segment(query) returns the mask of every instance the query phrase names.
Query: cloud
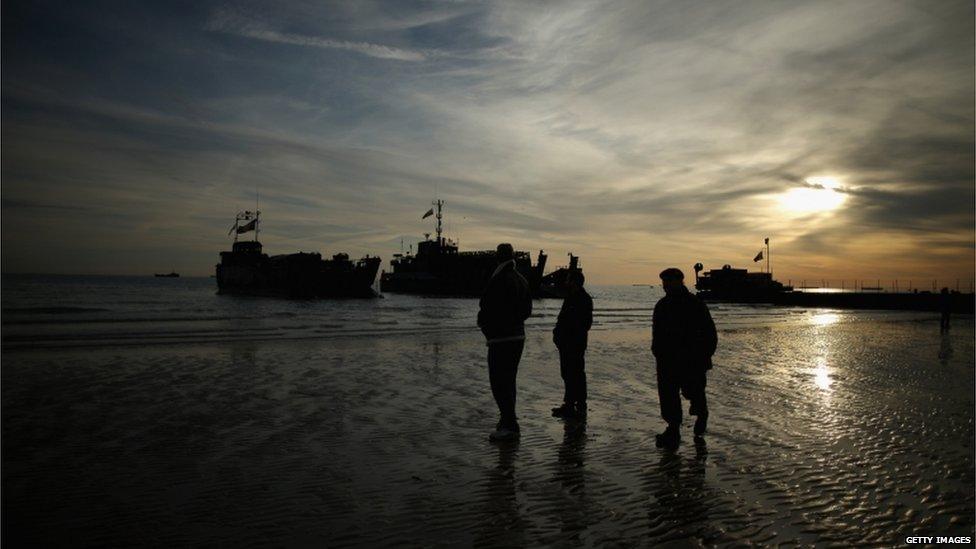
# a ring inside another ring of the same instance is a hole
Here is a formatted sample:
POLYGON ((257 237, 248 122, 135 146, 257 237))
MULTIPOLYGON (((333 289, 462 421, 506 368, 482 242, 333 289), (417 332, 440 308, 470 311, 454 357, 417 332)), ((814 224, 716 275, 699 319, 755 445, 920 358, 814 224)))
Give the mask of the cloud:
MULTIPOLYGON (((179 270, 209 269, 235 207, 252 204, 256 186, 267 214, 265 246, 273 250, 328 248, 389 256, 400 235, 430 232, 429 220, 417 219, 435 195, 447 200, 447 231, 468 249, 494 246, 501 238, 527 249, 580 253, 594 282, 631 282, 668 265, 747 263, 764 236, 772 236, 782 275, 886 269, 889 264, 910 274, 954 269, 969 277, 973 237, 973 7, 965 3, 865 2, 831 5, 746 2, 689 6, 680 2, 562 2, 558 8, 541 3, 240 3, 232 7, 202 3, 185 11, 160 10, 143 34, 111 32, 111 25, 80 10, 53 13, 36 6, 37 18, 3 23, 8 47, 3 87, 5 265, 30 265, 27 248, 59 246, 43 220, 9 204, 80 205, 113 220, 84 230, 86 245, 109 252, 177 242, 205 262, 179 270), (816 176, 837 177, 848 195, 843 209, 799 215, 777 210, 777 197, 816 176)), ((117 27, 131 29, 141 16, 136 10, 117 10, 117 27)), ((82 223, 84 216, 63 212, 68 221, 82 223)))
POLYGON ((429 54, 421 51, 394 47, 379 44, 341 40, 281 32, 267 28, 257 21, 249 20, 243 16, 224 9, 218 11, 208 23, 207 29, 268 42, 318 48, 351 51, 374 58, 402 61, 417 62, 426 60, 429 54))

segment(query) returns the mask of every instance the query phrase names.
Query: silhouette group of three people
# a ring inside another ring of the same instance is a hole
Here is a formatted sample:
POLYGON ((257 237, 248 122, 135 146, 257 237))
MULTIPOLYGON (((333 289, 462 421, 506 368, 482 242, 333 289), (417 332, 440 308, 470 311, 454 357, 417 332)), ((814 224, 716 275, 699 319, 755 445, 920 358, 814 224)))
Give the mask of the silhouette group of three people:
MULTIPOLYGON (((686 288, 682 271, 669 267, 660 273, 665 296, 656 303, 653 315, 651 348, 657 367, 657 385, 662 417, 667 425, 664 431, 656 436, 656 446, 673 449, 679 445, 682 417, 681 395, 690 401, 689 415, 696 416, 694 434, 697 440, 705 434, 709 412, 705 395, 706 373, 712 366, 711 358, 717 347, 716 330, 707 306, 686 288)), ((487 341, 489 378, 492 394, 498 406, 500 418, 489 439, 497 441, 519 438, 520 430, 516 414, 516 380, 525 340, 524 322, 532 314, 532 301, 528 283, 516 268, 514 250, 510 244, 502 243, 496 249, 498 262, 479 304, 478 324, 487 341)), ((552 409, 552 416, 566 419, 585 420, 587 411, 587 387, 585 369, 585 354, 593 309, 592 299, 584 288, 584 277, 580 271, 569 271, 565 281, 566 294, 553 333, 553 341, 558 350, 561 376, 564 382, 564 397, 561 405, 552 409)))

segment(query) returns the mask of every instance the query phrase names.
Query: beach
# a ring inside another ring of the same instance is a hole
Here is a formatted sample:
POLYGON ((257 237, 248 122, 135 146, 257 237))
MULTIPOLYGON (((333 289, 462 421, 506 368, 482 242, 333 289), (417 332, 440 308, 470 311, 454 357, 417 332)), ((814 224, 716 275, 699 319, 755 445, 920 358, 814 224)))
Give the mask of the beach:
MULTIPOLYGON (((330 330, 293 303, 294 316, 247 316, 265 301, 213 301, 241 312, 232 319, 212 312, 202 298, 187 299, 204 310, 167 312, 180 323, 161 332, 165 314, 135 322, 138 306, 122 311, 75 311, 88 321, 53 312, 50 304, 5 302, 2 378, 4 540, 12 546, 525 546, 783 543, 900 545, 914 535, 974 536, 973 317, 956 317, 951 332, 940 336, 937 315, 713 306, 720 341, 706 389, 712 414, 705 446, 693 444, 687 415, 681 447, 673 453, 656 448, 653 435, 661 430, 649 328, 655 294, 643 289, 593 291, 597 316, 587 355, 590 412, 586 424, 556 420, 548 413, 562 398, 558 361, 549 333, 559 301, 539 302, 529 328, 518 380, 518 412, 523 433, 518 443, 494 444, 486 440, 498 416, 488 388, 484 340, 473 325, 476 300, 406 302, 393 297, 366 305, 342 304, 335 307, 384 309, 351 326, 338 316, 330 330), (436 310, 457 321, 431 320, 436 310)), ((98 309, 78 300, 71 307, 98 309)))

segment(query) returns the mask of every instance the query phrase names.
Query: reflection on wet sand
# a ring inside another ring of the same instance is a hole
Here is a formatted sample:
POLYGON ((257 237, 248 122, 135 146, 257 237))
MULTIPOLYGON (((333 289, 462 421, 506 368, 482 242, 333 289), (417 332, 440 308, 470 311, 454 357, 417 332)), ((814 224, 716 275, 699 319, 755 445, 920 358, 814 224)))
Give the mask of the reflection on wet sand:
POLYGON ((481 520, 475 536, 475 545, 481 547, 519 547, 525 545, 526 522, 521 514, 517 496, 515 472, 515 466, 518 455, 519 440, 502 442, 494 444, 497 450, 497 465, 488 469, 481 485, 483 500, 481 504, 481 520))
POLYGON ((943 366, 947 365, 952 357, 953 351, 951 339, 948 335, 948 332, 943 332, 941 336, 940 348, 938 353, 938 357, 943 366))
POLYGON ((560 483, 564 500, 560 513, 562 540, 580 544, 580 536, 594 519, 590 508, 592 504, 586 490, 586 477, 585 472, 587 435, 585 422, 570 421, 565 422, 563 440, 558 450, 554 479, 560 483))
POLYGON ((648 469, 645 475, 645 484, 649 497, 649 506, 647 511, 649 535, 659 543, 683 540, 700 539, 706 542, 715 540, 715 534, 708 532, 710 509, 716 502, 710 500, 705 484, 705 474, 708 451, 704 441, 695 441, 693 457, 684 456, 679 452, 662 450, 660 458, 654 467, 648 469))

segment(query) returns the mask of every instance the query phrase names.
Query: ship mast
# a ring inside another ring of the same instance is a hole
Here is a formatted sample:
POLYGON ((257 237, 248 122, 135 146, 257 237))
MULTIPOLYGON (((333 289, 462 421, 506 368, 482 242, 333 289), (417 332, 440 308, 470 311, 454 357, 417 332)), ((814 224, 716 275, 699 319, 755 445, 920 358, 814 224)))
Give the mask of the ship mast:
POLYGON ((436 231, 437 241, 438 245, 442 245, 442 209, 443 201, 439 199, 432 203, 437 207, 436 214, 436 221, 437 219, 436 231))
POLYGON ((259 191, 256 183, 255 190, 256 207, 255 210, 255 221, 256 219, 255 228, 254 241, 257 242, 259 234, 259 218, 260 214, 259 207, 259 191))

